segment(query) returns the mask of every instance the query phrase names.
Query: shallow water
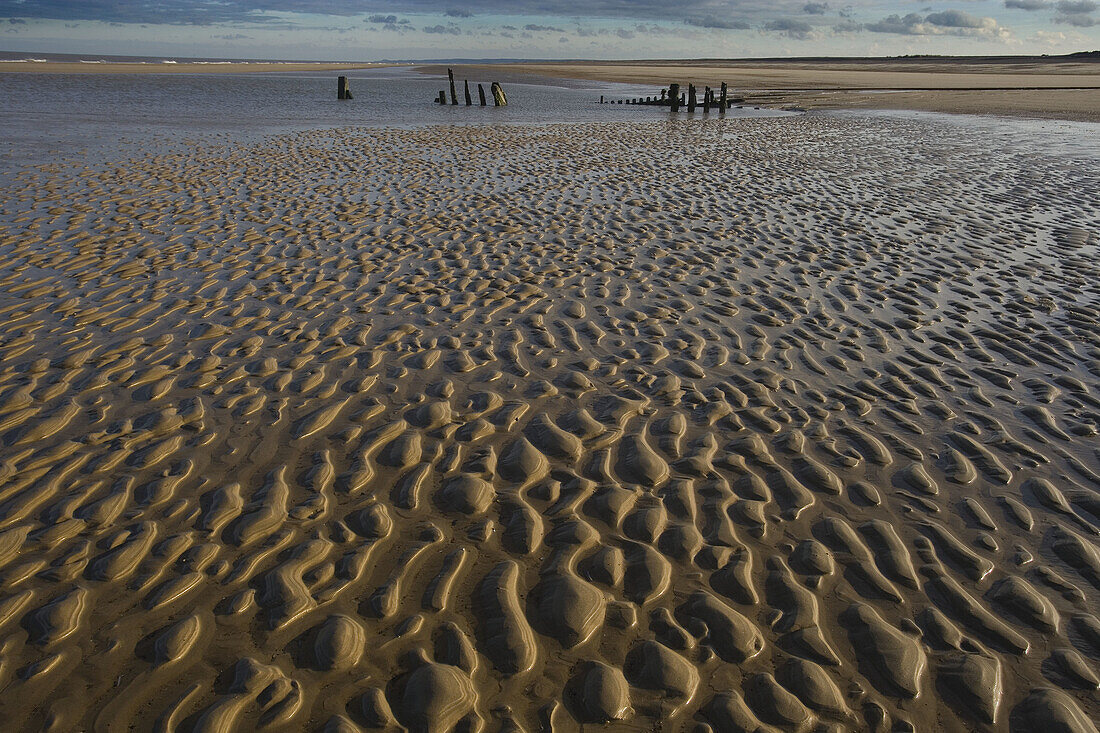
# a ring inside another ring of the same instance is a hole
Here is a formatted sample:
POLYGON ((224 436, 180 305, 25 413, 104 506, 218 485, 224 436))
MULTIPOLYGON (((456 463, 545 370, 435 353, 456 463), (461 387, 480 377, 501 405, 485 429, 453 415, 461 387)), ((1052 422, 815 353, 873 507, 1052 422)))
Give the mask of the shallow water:
MULTIPOLYGON (((472 108, 464 106, 462 78, 456 80, 459 106, 433 104, 438 92, 447 88, 447 78, 422 74, 406 66, 349 72, 353 101, 336 100, 336 73, 198 74, 194 75, 56 74, 0 73, 0 99, 6 100, 0 116, 0 167, 51 161, 61 156, 111 153, 120 154, 153 141, 161 147, 171 147, 184 134, 197 137, 230 132, 238 141, 243 136, 319 128, 354 126, 407 128, 427 125, 516 124, 652 120, 668 115, 667 109, 597 104, 601 94, 618 100, 655 94, 655 87, 594 82, 561 81, 561 85, 505 83, 510 105, 504 108, 493 107, 489 88, 493 79, 471 80, 472 108), (485 109, 478 105, 477 81, 483 83, 489 104, 485 109)), ((732 110, 729 117, 782 115, 765 110, 732 110)))

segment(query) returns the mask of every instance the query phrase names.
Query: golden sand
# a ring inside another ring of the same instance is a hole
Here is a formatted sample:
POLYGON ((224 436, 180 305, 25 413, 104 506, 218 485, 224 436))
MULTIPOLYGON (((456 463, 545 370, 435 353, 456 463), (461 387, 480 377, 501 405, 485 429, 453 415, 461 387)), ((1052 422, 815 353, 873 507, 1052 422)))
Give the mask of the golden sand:
POLYGON ((1095 733, 1100 587, 1100 266, 1095 217, 1099 168, 1039 153, 1017 156, 988 134, 926 123, 801 117, 668 123, 305 132, 247 145, 224 142, 89 166, 32 168, 0 191, 0 708, 5 730, 360 731, 664 730, 669 731, 1056 730, 1095 733))

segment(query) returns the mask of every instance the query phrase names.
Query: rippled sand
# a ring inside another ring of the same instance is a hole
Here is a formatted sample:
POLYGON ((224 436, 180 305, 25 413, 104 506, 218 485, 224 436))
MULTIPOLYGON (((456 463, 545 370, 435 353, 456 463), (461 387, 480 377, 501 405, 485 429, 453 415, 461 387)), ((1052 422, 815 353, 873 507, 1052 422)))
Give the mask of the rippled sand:
POLYGON ((637 731, 1096 730, 1100 583, 1100 257, 1096 232, 1100 170, 1065 157, 1014 154, 976 131, 894 119, 789 118, 648 124, 308 132, 251 144, 208 145, 89 167, 43 166, 0 191, 0 709, 6 730, 573 730, 590 723, 637 731))

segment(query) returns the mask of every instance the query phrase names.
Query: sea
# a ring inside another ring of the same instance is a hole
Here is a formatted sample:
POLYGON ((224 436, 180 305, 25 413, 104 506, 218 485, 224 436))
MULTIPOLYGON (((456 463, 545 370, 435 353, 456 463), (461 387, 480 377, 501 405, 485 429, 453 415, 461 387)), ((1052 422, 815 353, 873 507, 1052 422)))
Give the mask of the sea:
MULTIPOLYGON (((659 95, 658 87, 544 78, 501 80, 509 105, 495 108, 489 88, 495 77, 470 79, 473 107, 464 104, 464 78, 456 79, 459 105, 437 105, 438 92, 448 89, 447 77, 423 73, 410 65, 337 72, 202 73, 192 74, 62 74, 6 73, 0 66, 0 165, 45 163, 63 156, 125 155, 129 149, 172 145, 187 139, 225 133, 238 139, 318 128, 353 127, 414 127, 436 125, 550 124, 568 122, 626 122, 667 118, 668 108, 599 103, 659 95), (337 77, 347 74, 354 99, 337 100, 337 77), (489 105, 479 107, 478 82, 484 86, 489 105)), ((783 111, 747 108, 730 110, 729 117, 775 116, 783 111)))

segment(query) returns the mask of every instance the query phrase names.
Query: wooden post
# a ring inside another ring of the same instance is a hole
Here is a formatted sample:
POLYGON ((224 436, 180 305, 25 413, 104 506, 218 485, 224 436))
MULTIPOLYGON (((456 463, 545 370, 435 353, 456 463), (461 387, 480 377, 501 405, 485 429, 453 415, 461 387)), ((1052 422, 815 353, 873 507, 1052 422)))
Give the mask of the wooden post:
POLYGON ((687 104, 689 113, 693 113, 695 110, 697 101, 696 96, 696 90, 694 84, 689 84, 688 89, 688 97, 687 104))
POLYGON ((491 92, 494 99, 494 106, 507 106, 507 98, 501 86, 498 82, 493 82, 491 85, 491 92))
POLYGON ((711 90, 708 85, 705 89, 704 95, 703 110, 704 114, 710 113, 712 94, 711 90))
POLYGON ((727 84, 726 82, 722 82, 721 86, 720 101, 720 105, 719 110, 720 114, 725 114, 728 105, 727 84))
POLYGON ((456 105, 459 103, 457 101, 456 90, 453 72, 451 69, 448 69, 448 73, 450 92, 451 105, 456 105))
POLYGON ((674 83, 670 85, 669 91, 669 95, 671 110, 674 113, 679 111, 679 84, 674 83))
POLYGON ((480 82, 478 85, 478 89, 480 104, 482 107, 486 106, 486 96, 485 91, 483 86, 480 82))
POLYGON ((352 99, 347 76, 338 76, 338 100, 348 100, 352 99))
POLYGON ((446 91, 441 90, 438 97, 437 102, 441 105, 446 105, 446 91))
POLYGON ((472 106, 472 100, 471 93, 469 85, 468 80, 464 80, 465 106, 472 106))

